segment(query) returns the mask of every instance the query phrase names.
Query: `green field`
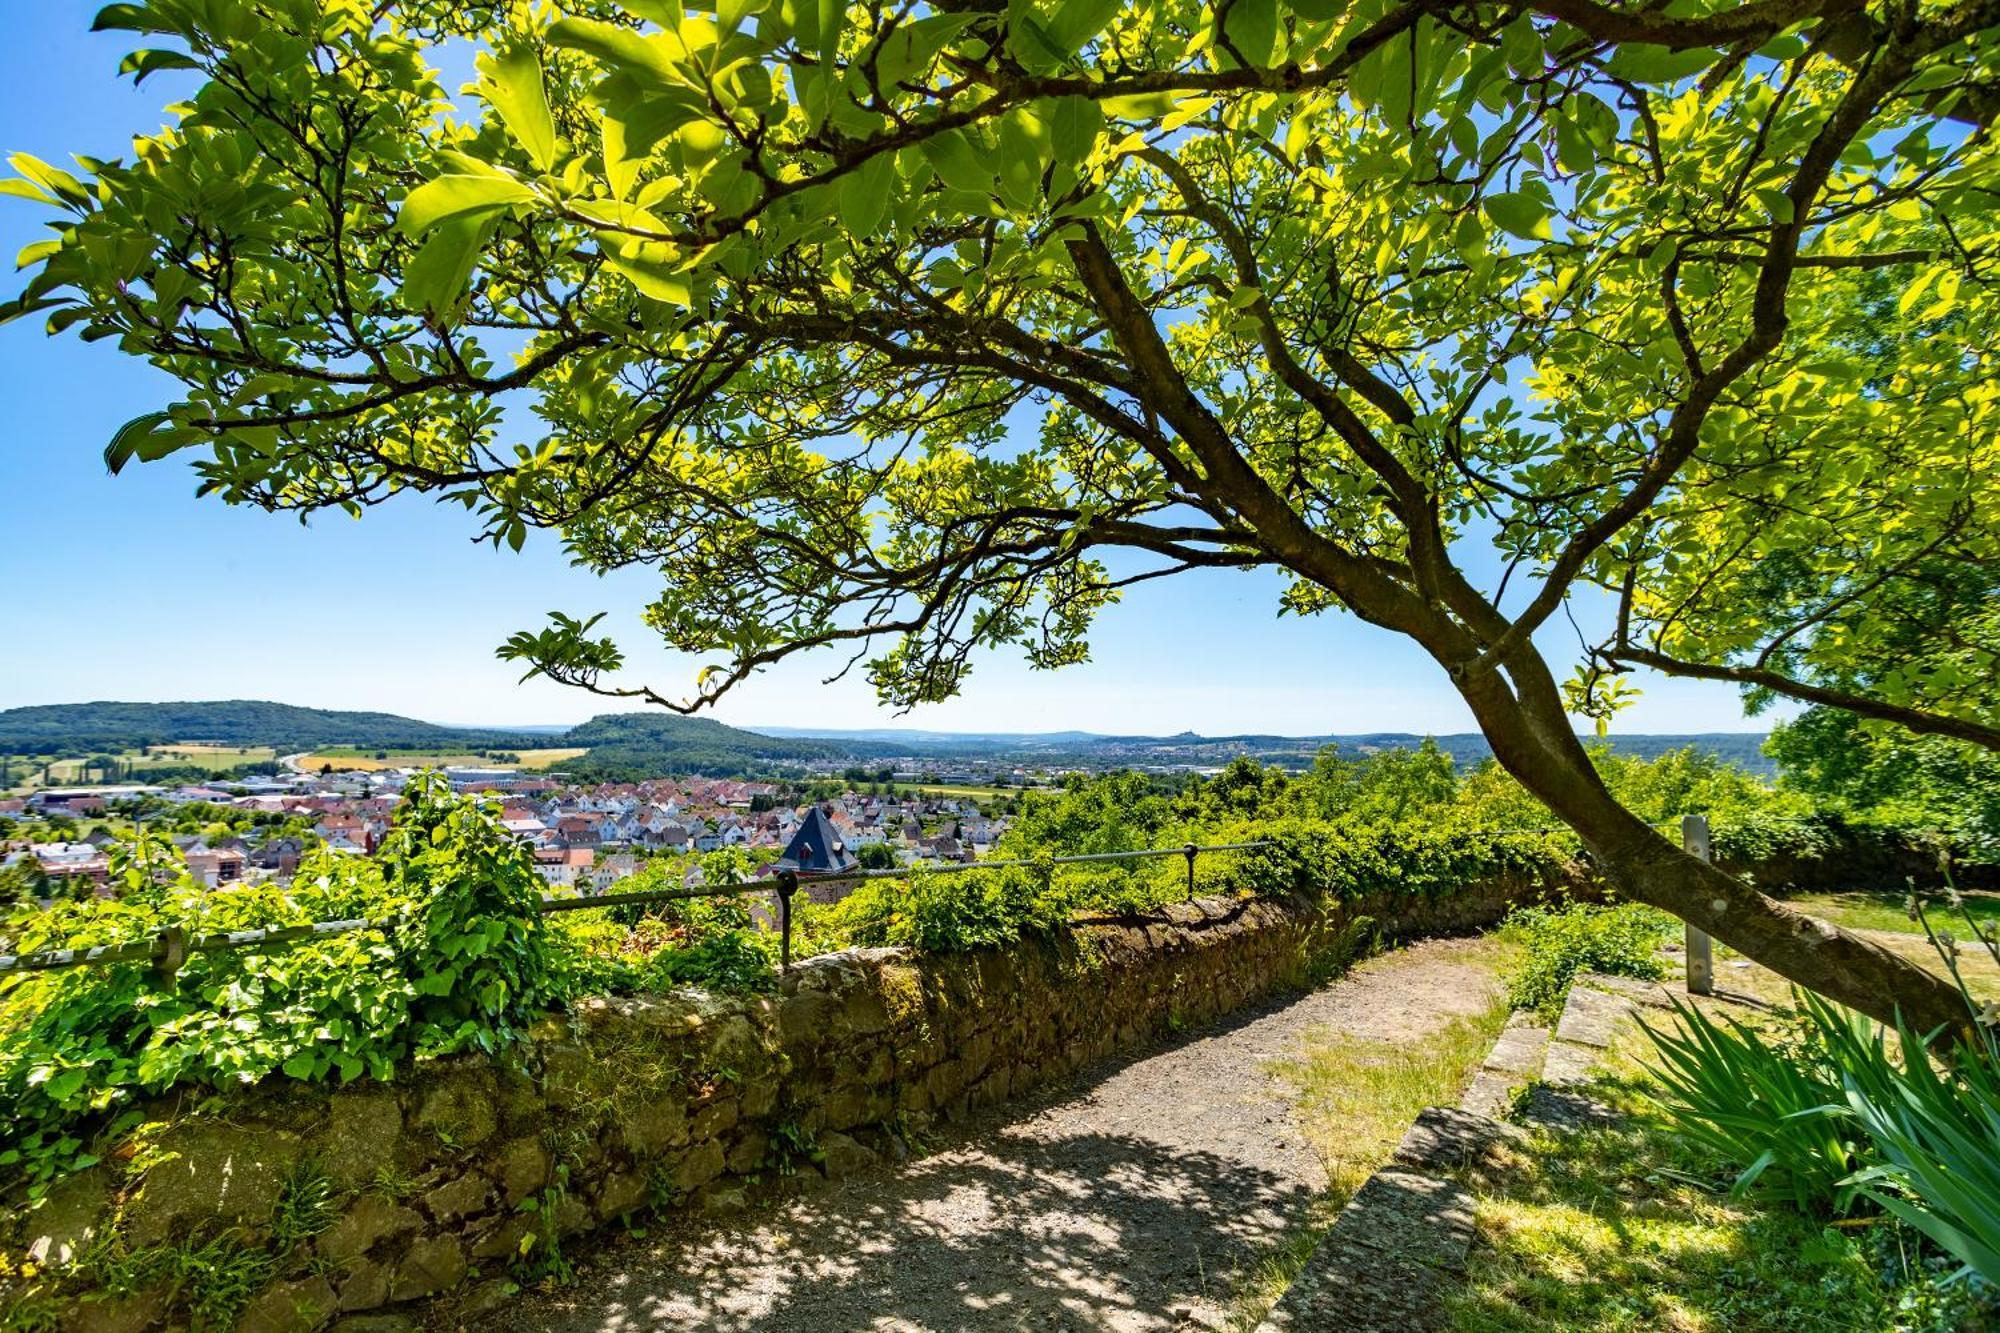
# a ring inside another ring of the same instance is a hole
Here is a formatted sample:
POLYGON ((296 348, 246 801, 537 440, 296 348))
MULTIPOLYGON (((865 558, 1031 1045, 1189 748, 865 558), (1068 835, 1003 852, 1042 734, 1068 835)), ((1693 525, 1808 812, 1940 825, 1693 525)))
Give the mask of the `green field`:
MULTIPOLYGON (((220 770, 275 760, 278 752, 269 747, 240 747, 185 743, 150 747, 147 753, 128 749, 110 754, 121 766, 115 781, 143 782, 150 771, 191 766, 220 770)), ((0 789, 31 791, 44 786, 82 785, 85 781, 85 768, 88 757, 48 761, 47 783, 43 781, 44 758, 40 756, 6 756, 7 778, 0 789)), ((92 769, 91 780, 102 780, 101 770, 92 769)))
POLYGON ((506 751, 518 757, 518 762, 502 762, 468 752, 376 750, 359 747, 326 747, 301 757, 299 764, 306 772, 315 772, 328 765, 337 770, 379 771, 392 768, 465 766, 478 767, 517 767, 524 771, 539 771, 585 754, 584 749, 563 747, 506 751))
POLYGON ((922 795, 949 798, 968 798, 978 800, 1003 799, 1020 796, 1023 788, 946 784, 898 784, 898 791, 913 791, 922 795))

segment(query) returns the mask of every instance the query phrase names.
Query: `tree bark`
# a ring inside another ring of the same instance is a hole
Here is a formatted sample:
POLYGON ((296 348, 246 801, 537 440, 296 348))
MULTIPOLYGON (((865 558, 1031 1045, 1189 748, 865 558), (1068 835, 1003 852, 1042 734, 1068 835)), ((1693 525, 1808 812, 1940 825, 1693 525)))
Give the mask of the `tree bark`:
MULTIPOLYGON (((1970 1018, 1963 996, 1948 979, 1833 924, 1806 915, 1690 855, 1624 808, 1604 785, 1557 703, 1553 717, 1529 681, 1518 696, 1498 673, 1487 673, 1459 685, 1501 765, 1580 835, 1605 877, 1622 896, 1665 910, 1799 984, 1884 1023, 1906 1022, 1919 1031, 1963 1031, 1970 1018)), ((1509 668, 1516 681, 1535 672, 1517 659, 1509 668)))

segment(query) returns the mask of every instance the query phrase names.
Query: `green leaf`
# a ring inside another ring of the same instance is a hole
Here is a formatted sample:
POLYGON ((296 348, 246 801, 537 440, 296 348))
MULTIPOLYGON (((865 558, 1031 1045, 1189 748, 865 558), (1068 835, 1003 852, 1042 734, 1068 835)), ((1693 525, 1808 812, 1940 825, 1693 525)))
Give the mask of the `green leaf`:
POLYGON ((976 150, 964 131, 951 128, 922 140, 921 151, 947 187, 982 194, 990 194, 994 188, 995 174, 987 157, 976 150))
POLYGON ((484 245, 504 206, 462 213, 437 224, 406 268, 400 294, 404 306, 427 313, 442 320, 453 311, 465 292, 484 245))
POLYGON ((1655 84, 1670 84, 1706 69, 1719 58, 1719 52, 1707 47, 1678 50, 1659 45, 1630 42, 1619 46, 1606 64, 1606 71, 1615 77, 1638 83, 1655 84))
POLYGON ((503 55, 482 54, 477 64, 485 77, 480 90, 540 171, 549 171, 555 162, 557 143, 555 129, 546 98, 541 67, 535 52, 523 46, 503 55))
POLYGON ((202 68, 196 61, 184 53, 165 49, 143 49, 130 52, 121 60, 118 70, 120 74, 133 74, 135 85, 143 83, 150 74, 166 69, 197 69, 202 68))
POLYGON ((1050 146, 1055 162, 1079 167, 1087 160, 1095 147, 1104 123, 1103 111, 1093 99, 1079 96, 1067 96, 1053 100, 1046 118, 1050 125, 1050 146))
POLYGON ((686 308, 692 303, 692 284, 685 270, 684 257, 678 247, 666 242, 638 241, 612 233, 597 233, 612 268, 626 278, 646 297, 678 308, 686 308))
POLYGON ((1504 193, 1489 196, 1482 201, 1487 216, 1500 228, 1522 239, 1535 240, 1553 239, 1549 207, 1537 197, 1524 193, 1504 193))
POLYGON ((1047 30, 1057 50, 1065 57, 1073 55, 1107 26, 1123 7, 1122 0, 1063 0, 1047 23, 1047 30))
POLYGON ((425 183, 410 193, 404 201, 397 220, 398 227, 408 235, 421 235, 449 218, 531 201, 536 197, 534 191, 522 182, 503 175, 448 174, 425 183))
POLYGON ((1270 66, 1278 48, 1279 30, 1278 0, 1226 0, 1227 6, 1223 16, 1223 32, 1230 44, 1249 66, 1259 68, 1270 66))
POLYGON ((1795 213, 1794 203, 1790 196, 1781 189, 1765 187, 1754 191, 1757 197, 1774 223, 1781 225, 1788 225, 1794 221, 1795 213))
POLYGON ((675 83, 681 81, 668 47, 630 29, 593 20, 564 17, 550 26, 547 37, 552 45, 589 54, 603 64, 644 78, 651 82, 675 83))
POLYGON ((104 6, 94 18, 89 31, 95 32, 117 30, 144 32, 167 32, 173 30, 154 17, 146 5, 131 3, 115 3, 104 6))
POLYGON ((106 467, 114 475, 120 472, 136 453, 139 442, 158 426, 170 419, 166 412, 156 411, 139 415, 121 426, 105 449, 103 455, 106 467))
POLYGON ((1019 108, 1002 118, 999 128, 999 183, 1002 196, 1018 210, 1030 210, 1040 199, 1043 167, 1050 153, 1050 128, 1029 108, 1019 108))
POLYGON ((843 225, 853 239, 862 240, 872 236, 880 226, 889 204, 894 175, 894 157, 888 153, 878 153, 842 178, 838 186, 838 211, 843 225))

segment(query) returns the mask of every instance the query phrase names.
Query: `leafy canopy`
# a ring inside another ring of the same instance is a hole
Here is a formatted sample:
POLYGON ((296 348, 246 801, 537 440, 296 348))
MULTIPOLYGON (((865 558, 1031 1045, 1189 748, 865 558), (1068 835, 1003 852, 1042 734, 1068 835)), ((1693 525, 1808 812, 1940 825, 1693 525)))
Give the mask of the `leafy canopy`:
POLYGON ((719 1, 711 10, 641 0, 457 5, 436 0, 151 0, 108 7, 97 24, 143 35, 127 71, 186 80, 171 126, 75 173, 19 156, 8 188, 60 211, 14 307, 152 360, 183 388, 111 441, 111 466, 191 452, 208 491, 279 510, 356 509, 411 488, 463 504, 496 544, 550 527, 585 566, 659 571, 646 621, 672 647, 715 656, 691 700, 608 684, 622 654, 581 615, 515 637, 502 652, 560 680, 692 708, 791 651, 843 644, 899 705, 951 695, 977 645, 1019 644, 1042 667, 1082 659, 1090 619, 1132 581, 1197 566, 1275 566, 1293 575, 1286 611, 1344 607, 1417 638, 1463 684, 1504 669, 1526 696, 1542 689, 1532 640, 1581 581, 1618 595, 1613 637, 1581 648, 1568 706, 1608 713, 1632 663, 1715 673, 1766 689, 1834 688, 1905 723, 1994 742, 1993 712, 1966 689, 1994 654, 1948 643, 1952 621, 1995 593, 1991 140, 1994 3, 1691 2, 1662 7, 1560 0, 1517 6, 1376 0, 719 1), (1942 567, 1956 589, 1902 672, 1859 671, 1942 567), (1477 587, 1456 557, 1490 541, 1514 578, 1477 587))

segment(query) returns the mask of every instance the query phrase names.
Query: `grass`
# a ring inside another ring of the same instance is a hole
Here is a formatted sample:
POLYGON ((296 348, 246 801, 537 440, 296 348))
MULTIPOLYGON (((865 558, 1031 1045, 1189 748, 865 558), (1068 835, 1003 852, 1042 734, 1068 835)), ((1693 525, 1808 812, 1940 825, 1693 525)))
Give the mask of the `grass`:
MULTIPOLYGON (((1456 1104, 1505 1024, 1509 1010, 1501 999, 1486 1011, 1470 1019, 1461 1017, 1412 1040, 1382 1041, 1321 1029, 1308 1033, 1298 1055, 1271 1065, 1271 1072, 1294 1091, 1300 1125, 1327 1169, 1328 1187, 1307 1216, 1275 1251, 1264 1257, 1239 1294, 1231 1327, 1252 1330, 1293 1280, 1349 1198, 1389 1158, 1418 1114, 1427 1106, 1456 1104)), ((1462 959, 1496 970, 1504 947, 1492 939, 1470 942, 1462 959)), ((1394 968, 1397 960, 1393 953, 1361 965, 1368 968, 1394 968)))
POLYGON ((1453 1329, 1461 1333, 1584 1333, 1653 1330, 1719 1331, 1887 1329, 1894 1326, 1895 1298, 1878 1277, 1868 1241, 1788 1210, 1731 1201, 1721 1191, 1710 1165, 1691 1159, 1676 1139, 1636 1118, 1614 1128, 1558 1133, 1534 1130, 1525 1144, 1491 1158, 1474 1180, 1478 1234, 1466 1286, 1448 1301, 1453 1329))
MULTIPOLYGON (((1919 926, 1908 918, 1905 893, 1881 891, 1804 894, 1788 900, 1793 906, 1846 928, 1902 933, 1919 933, 1919 926)), ((1979 924, 2000 924, 2000 892, 1970 891, 1962 894, 1967 911, 1979 924)), ((1934 926, 1949 928, 1961 936, 1965 933, 1963 920, 1943 902, 1941 895, 1929 894, 1924 898, 1934 926)))
MULTIPOLYGON (((1634 1029, 1621 1035, 1586 1094, 1623 1114, 1617 1125, 1564 1132, 1531 1129, 1524 1143, 1497 1150, 1462 1176, 1475 1195, 1477 1234, 1467 1283, 1448 1303, 1455 1333, 1618 1333, 1668 1329, 1681 1333, 1807 1333, 1814 1330, 1940 1330, 1986 1326, 1959 1320, 1964 1294, 1942 1295, 1924 1279, 1911 1234, 1886 1220, 1838 1228, 1779 1204, 1730 1199, 1726 1192, 1733 1170, 1706 1158, 1659 1123, 1648 1107, 1650 1043, 1634 1029)), ((1728 1011, 1743 1021, 1764 1022, 1761 1006, 1789 999, 1783 981, 1760 967, 1718 975, 1756 1005, 1727 1004, 1728 1011)), ((1672 1022, 1668 1015, 1648 1015, 1651 1023, 1672 1022)))

